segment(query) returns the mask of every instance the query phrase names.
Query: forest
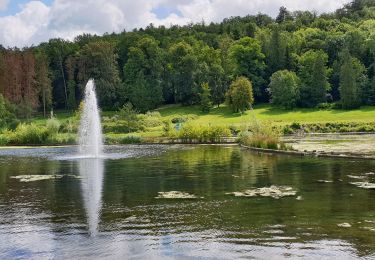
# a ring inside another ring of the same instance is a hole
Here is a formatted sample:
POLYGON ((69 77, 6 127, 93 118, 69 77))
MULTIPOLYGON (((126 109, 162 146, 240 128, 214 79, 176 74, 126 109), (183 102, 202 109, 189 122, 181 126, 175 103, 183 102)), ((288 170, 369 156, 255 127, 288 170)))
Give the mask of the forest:
POLYGON ((83 34, 70 41, 59 39, 52 39, 47 42, 21 49, 0 47, 0 117, 3 121, 11 114, 18 118, 28 118, 37 113, 47 116, 52 109, 74 110, 79 107, 85 85, 89 78, 94 78, 101 108, 105 110, 117 110, 130 103, 137 111, 144 113, 166 104, 177 104, 190 105, 203 103, 203 109, 222 104, 228 97, 228 91, 235 80, 249 80, 255 104, 268 103, 285 109, 317 107, 351 109, 366 105, 375 105, 375 0, 356 0, 331 13, 318 14, 308 11, 289 11, 282 6, 276 18, 261 14, 228 18, 219 23, 201 23, 167 27, 150 25, 142 28, 99 36, 83 34))

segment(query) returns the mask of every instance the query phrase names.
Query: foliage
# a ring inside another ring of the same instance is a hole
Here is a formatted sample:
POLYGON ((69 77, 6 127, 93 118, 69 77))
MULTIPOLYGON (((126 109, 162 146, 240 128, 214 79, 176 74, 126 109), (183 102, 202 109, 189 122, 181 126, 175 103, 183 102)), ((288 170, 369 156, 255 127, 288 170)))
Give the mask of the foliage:
POLYGON ((203 112, 208 113, 210 110, 212 106, 210 90, 208 83, 204 83, 201 85, 202 91, 200 94, 200 102, 201 108, 203 112))
POLYGON ((229 51, 230 53, 230 58, 235 65, 234 74, 236 76, 242 76, 246 77, 252 81, 254 85, 255 96, 260 97, 262 94, 262 86, 264 85, 265 81, 263 77, 265 66, 264 60, 265 56, 261 51, 261 47, 259 41, 255 39, 248 37, 244 37, 239 40, 232 45, 229 51))
POLYGON ((252 103, 254 102, 252 85, 251 83, 247 78, 243 77, 239 77, 231 84, 229 89, 227 93, 227 103, 232 107, 235 112, 239 112, 238 111, 242 112, 250 108, 252 103))
POLYGON ((221 142, 225 138, 231 136, 231 132, 228 127, 222 126, 199 125, 188 123, 183 125, 181 130, 177 132, 177 138, 184 142, 192 143, 195 142, 210 142, 214 143, 217 142, 221 142))
POLYGON ((130 102, 135 105, 140 112, 145 112, 155 108, 163 102, 161 79, 163 67, 162 58, 162 53, 157 41, 152 37, 145 37, 138 40, 134 46, 129 48, 128 59, 124 67, 124 77, 130 102))
POLYGON ((239 142, 244 145, 257 148, 270 149, 275 149, 284 148, 285 146, 281 144, 280 138, 280 134, 278 130, 269 125, 264 125, 259 123, 257 124, 252 124, 248 130, 249 131, 241 132, 239 139, 239 142))
POLYGON ((34 124, 26 124, 20 123, 14 131, 11 131, 5 132, 5 134, 9 144, 18 145, 29 144, 38 145, 47 143, 48 139, 50 135, 46 127, 41 127, 34 124))
POLYGON ((195 105, 200 103, 201 84, 207 83, 211 91, 211 102, 218 107, 225 99, 225 95, 231 82, 239 76, 247 77, 253 84, 254 103, 270 102, 270 96, 266 90, 272 74, 280 70, 288 70, 297 74, 301 80, 300 99, 297 105, 301 107, 314 107, 321 103, 342 101, 342 107, 347 108, 375 104, 374 70, 375 66, 375 13, 373 0, 356 0, 331 13, 319 14, 307 11, 289 11, 284 7, 280 7, 278 16, 274 19, 264 14, 251 15, 227 18, 220 22, 188 24, 184 26, 156 27, 152 25, 129 32, 116 33, 99 36, 86 34, 78 36, 72 41, 60 39, 52 39, 40 45, 22 48, 0 48, 0 92, 7 101, 16 107, 11 112, 20 118, 28 118, 40 111, 45 117, 50 109, 76 109, 82 98, 85 84, 90 77, 96 80, 99 103, 102 109, 115 111, 130 101, 136 110, 144 113, 162 105, 171 104, 195 105), (347 49, 352 58, 353 68, 341 58, 343 49, 347 49), (352 71, 355 75, 350 78, 352 71))
POLYGON ((116 60, 117 56, 114 51, 114 47, 112 43, 104 41, 99 41, 95 42, 89 42, 83 47, 78 58, 79 67, 78 68, 78 75, 80 79, 80 84, 82 88, 86 85, 87 81, 91 78, 95 79, 95 82, 99 105, 104 108, 117 108, 122 101, 120 98, 121 88, 121 84, 116 60))
POLYGON ((7 100, 0 94, 0 127, 6 127, 10 124, 15 121, 16 118, 14 114, 11 110, 12 109, 11 106, 7 100))
POLYGON ((326 65, 328 58, 327 54, 323 51, 314 51, 310 50, 302 55, 300 58, 299 63, 300 68, 298 74, 301 80, 301 84, 300 95, 301 93, 300 103, 302 107, 314 107, 318 104, 326 101, 326 93, 330 86, 328 82, 328 69, 326 65))
POLYGON ((340 98, 341 96, 340 102, 343 108, 348 109, 356 108, 360 106, 361 96, 361 90, 366 80, 364 74, 365 70, 364 66, 360 63, 358 59, 352 57, 350 54, 348 49, 344 49, 341 55, 340 59, 342 60, 342 64, 340 70, 340 98))
POLYGON ((61 124, 57 118, 53 117, 51 117, 51 118, 47 120, 46 126, 47 130, 50 135, 56 135, 59 131, 61 124))
POLYGON ((281 70, 274 73, 271 77, 271 81, 269 85, 269 91, 271 95, 271 103, 282 107, 286 109, 290 109, 295 108, 299 99, 299 95, 300 81, 297 75, 293 72, 285 70, 281 70))

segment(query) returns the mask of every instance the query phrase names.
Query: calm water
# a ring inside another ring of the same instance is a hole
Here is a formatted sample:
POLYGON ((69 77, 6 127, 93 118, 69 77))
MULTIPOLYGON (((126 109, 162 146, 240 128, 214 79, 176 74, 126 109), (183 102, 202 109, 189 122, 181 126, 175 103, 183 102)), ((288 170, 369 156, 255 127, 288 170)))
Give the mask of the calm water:
POLYGON ((64 148, 0 149, 0 259, 83 259, 87 258, 130 259, 188 259, 192 258, 209 259, 281 259, 285 258, 314 259, 375 259, 375 189, 364 189, 349 183, 365 180, 375 183, 375 175, 364 175, 375 170, 375 161, 363 161, 266 155, 255 154, 235 146, 127 146, 106 148, 112 159, 90 160, 71 157, 76 151, 75 147, 64 148), (289 186, 298 191, 297 195, 278 199, 267 197, 235 197, 226 193, 261 187, 269 187, 270 185, 289 186), (157 199, 158 192, 181 191, 196 195, 198 199, 157 199), (37 180, 25 182, 20 175, 53 175, 53 179, 37 180), (352 227, 339 227, 343 223, 349 223, 352 227))

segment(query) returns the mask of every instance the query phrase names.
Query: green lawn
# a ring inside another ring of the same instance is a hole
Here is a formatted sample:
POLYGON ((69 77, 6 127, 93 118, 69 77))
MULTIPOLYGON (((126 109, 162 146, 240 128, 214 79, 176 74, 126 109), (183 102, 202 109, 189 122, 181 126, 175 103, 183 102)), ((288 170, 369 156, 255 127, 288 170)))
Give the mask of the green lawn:
POLYGON ((195 106, 183 107, 185 106, 168 106, 158 109, 162 116, 171 119, 180 115, 190 114, 199 116, 195 119, 192 120, 195 122, 205 124, 224 124, 228 125, 233 124, 240 124, 248 122, 253 119, 254 115, 259 120, 263 122, 272 122, 278 124, 284 124, 296 122, 305 123, 343 122, 375 122, 375 107, 364 107, 354 110, 329 110, 307 109, 284 110, 272 107, 269 105, 259 105, 254 107, 253 113, 250 109, 242 115, 238 113, 233 113, 229 107, 223 106, 212 109, 210 113, 207 114, 200 111, 199 107, 195 106))
MULTIPOLYGON (((346 111, 347 110, 329 110, 307 109, 284 110, 273 107, 267 104, 263 104, 255 106, 253 111, 250 110, 243 114, 233 112, 229 107, 222 105, 219 108, 215 107, 208 113, 202 113, 199 106, 190 106, 172 105, 164 106, 156 110, 160 112, 162 120, 167 119, 171 120, 175 118, 188 115, 190 122, 198 124, 205 125, 209 124, 214 125, 223 125, 227 126, 234 125, 238 126, 254 121, 254 114, 256 119, 264 124, 271 123, 275 125, 281 125, 290 124, 295 122, 300 123, 318 123, 335 122, 366 123, 375 122, 375 107, 363 107, 359 109, 346 111)), ((151 138, 161 136, 163 133, 162 126, 148 127, 145 132, 127 133, 107 133, 107 136, 113 138, 122 138, 128 136, 138 136, 151 138)), ((55 111, 55 116, 63 123, 75 114, 71 112, 61 111, 55 111)), ((38 125, 45 125, 47 120, 40 115, 30 120, 30 121, 38 125)), ((102 111, 102 117, 111 117, 117 113, 113 111, 102 111)))
MULTIPOLYGON (((282 110, 284 109, 275 108, 267 104, 264 104, 255 106, 253 112, 250 110, 241 115, 240 113, 235 113, 228 107, 222 104, 219 108, 215 107, 208 114, 201 112, 199 106, 192 106, 170 105, 162 107, 155 111, 159 111, 163 118, 168 119, 172 119, 176 117, 187 115, 192 115, 192 121, 201 124, 222 124, 227 125, 234 124, 238 125, 253 120, 254 114, 258 121, 259 120, 263 122, 272 122, 278 124, 284 124, 296 122, 305 123, 343 122, 375 122, 375 107, 361 107, 360 109, 352 110, 328 110, 308 109, 282 110)), ((70 118, 74 113, 63 111, 56 111, 55 115, 60 121, 64 121, 70 118)), ((33 123, 40 124, 45 124, 46 119, 41 116, 37 116, 31 120, 33 123)), ((103 111, 102 116, 112 116, 116 113, 112 111, 103 111)))

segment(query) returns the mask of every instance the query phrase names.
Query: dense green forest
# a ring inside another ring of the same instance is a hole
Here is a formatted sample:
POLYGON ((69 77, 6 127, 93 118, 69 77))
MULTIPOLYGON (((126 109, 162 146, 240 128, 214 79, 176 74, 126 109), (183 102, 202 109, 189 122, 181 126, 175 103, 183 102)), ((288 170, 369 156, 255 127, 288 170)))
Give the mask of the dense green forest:
POLYGON ((46 43, 22 49, 0 47, 0 117, 5 118, 10 112, 18 117, 28 117, 37 111, 47 113, 52 109, 75 109, 79 106, 84 86, 89 78, 95 78, 100 105, 105 110, 116 110, 130 102, 138 111, 145 112, 164 104, 180 103, 186 105, 203 103, 205 111, 212 105, 218 105, 225 101, 228 90, 235 80, 244 77, 250 81, 255 103, 271 102, 275 105, 289 109, 296 107, 340 107, 346 109, 354 108, 364 105, 375 105, 375 0, 356 0, 331 13, 318 15, 314 12, 304 11, 291 12, 282 6, 276 19, 263 14, 227 18, 220 23, 200 23, 183 26, 155 27, 151 23, 148 27, 118 34, 92 35, 80 35, 73 41, 53 39, 46 43))

